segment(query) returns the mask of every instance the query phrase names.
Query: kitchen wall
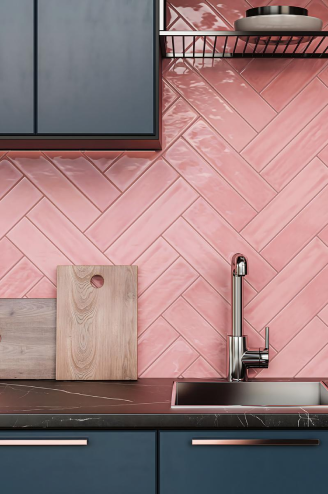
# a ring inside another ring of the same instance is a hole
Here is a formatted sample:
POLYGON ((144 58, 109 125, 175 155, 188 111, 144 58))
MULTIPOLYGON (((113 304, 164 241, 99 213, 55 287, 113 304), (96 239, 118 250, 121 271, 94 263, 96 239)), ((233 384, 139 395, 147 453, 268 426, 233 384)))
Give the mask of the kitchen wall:
MULTIPOLYGON (((145 377, 217 377, 225 375, 225 338, 230 329, 230 258, 238 250, 249 258, 249 271, 245 291, 245 330, 253 347, 263 346, 263 328, 269 324, 271 332, 271 364, 269 369, 259 373, 259 377, 328 377, 328 68, 323 60, 189 60, 163 61, 163 103, 164 143, 162 152, 7 152, 0 159, 0 297, 56 297, 56 265, 61 264, 138 264, 139 271, 139 375, 145 377)), ((234 20, 251 6, 266 5, 266 1, 225 0, 173 0, 168 17, 171 29, 198 29, 221 30, 231 29, 234 20)), ((294 1, 292 5, 308 6, 310 13, 328 22, 328 0, 294 1)))

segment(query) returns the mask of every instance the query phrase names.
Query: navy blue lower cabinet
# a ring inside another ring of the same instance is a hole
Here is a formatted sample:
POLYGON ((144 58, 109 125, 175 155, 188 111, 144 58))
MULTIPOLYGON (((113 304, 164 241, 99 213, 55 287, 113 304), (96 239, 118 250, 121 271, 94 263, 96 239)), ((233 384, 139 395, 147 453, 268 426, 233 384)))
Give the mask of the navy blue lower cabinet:
POLYGON ((156 494, 156 432, 148 431, 85 431, 63 432, 57 431, 13 432, 0 432, 0 488, 2 493, 7 494, 99 494, 156 494))
POLYGON ((160 494, 239 494, 243 492, 258 492, 286 494, 294 493, 327 492, 328 431, 296 431, 276 430, 272 431, 167 431, 160 433, 159 447, 160 469, 160 494), (232 440, 248 441, 248 445, 232 445, 232 440), (254 445, 255 440, 264 441, 267 445, 254 445), (320 440, 320 445, 311 445, 313 440, 320 440), (282 445, 274 446, 273 442, 282 441, 282 445), (205 440, 211 440, 209 444, 201 445, 205 440), (288 445, 292 441, 297 441, 296 445, 288 445), (212 445, 215 440, 220 440, 217 445, 212 445))

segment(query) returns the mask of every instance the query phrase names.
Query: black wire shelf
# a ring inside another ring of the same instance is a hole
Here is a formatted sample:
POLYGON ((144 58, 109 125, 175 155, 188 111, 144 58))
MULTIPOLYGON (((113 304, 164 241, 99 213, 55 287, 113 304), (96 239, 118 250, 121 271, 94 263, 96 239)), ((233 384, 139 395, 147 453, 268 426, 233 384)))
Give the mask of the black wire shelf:
POLYGON ((160 30, 160 45, 163 58, 288 58, 328 58, 328 31, 318 31, 314 32, 304 31, 289 32, 285 31, 260 32, 252 31, 245 32, 239 31, 172 31, 160 30))

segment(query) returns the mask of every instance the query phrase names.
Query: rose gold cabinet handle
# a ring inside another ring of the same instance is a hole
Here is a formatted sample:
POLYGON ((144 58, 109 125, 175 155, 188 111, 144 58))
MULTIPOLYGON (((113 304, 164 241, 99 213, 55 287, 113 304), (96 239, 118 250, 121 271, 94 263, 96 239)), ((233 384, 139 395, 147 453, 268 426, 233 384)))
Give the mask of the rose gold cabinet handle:
POLYGON ((88 446, 88 439, 75 439, 71 440, 67 439, 0 439, 0 446, 88 446))
POLYGON ((317 439, 192 439, 192 446, 318 446, 321 442, 317 439))

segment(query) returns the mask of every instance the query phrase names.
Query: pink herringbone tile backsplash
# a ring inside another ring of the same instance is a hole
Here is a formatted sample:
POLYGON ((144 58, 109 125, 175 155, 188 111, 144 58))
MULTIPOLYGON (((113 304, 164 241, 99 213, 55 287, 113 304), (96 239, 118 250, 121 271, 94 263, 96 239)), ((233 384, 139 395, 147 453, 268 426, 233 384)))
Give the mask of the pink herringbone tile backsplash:
MULTIPOLYGON (((253 347, 264 346, 263 329, 268 324, 271 329, 271 366, 256 375, 263 377, 328 377, 328 68, 323 60, 199 60, 163 60, 163 150, 159 152, 9 152, 0 157, 0 297, 54 297, 56 293, 56 265, 64 264, 137 264, 139 268, 139 375, 145 377, 219 377, 225 375, 225 338, 230 329, 230 258, 238 250, 249 258, 249 273, 245 288, 245 331, 253 347)), ((173 0, 169 5, 168 21, 171 29, 232 30, 234 19, 243 16, 246 8, 268 4, 266 0, 173 0)), ((328 23, 328 0, 293 0, 290 4, 304 6, 328 23)))

